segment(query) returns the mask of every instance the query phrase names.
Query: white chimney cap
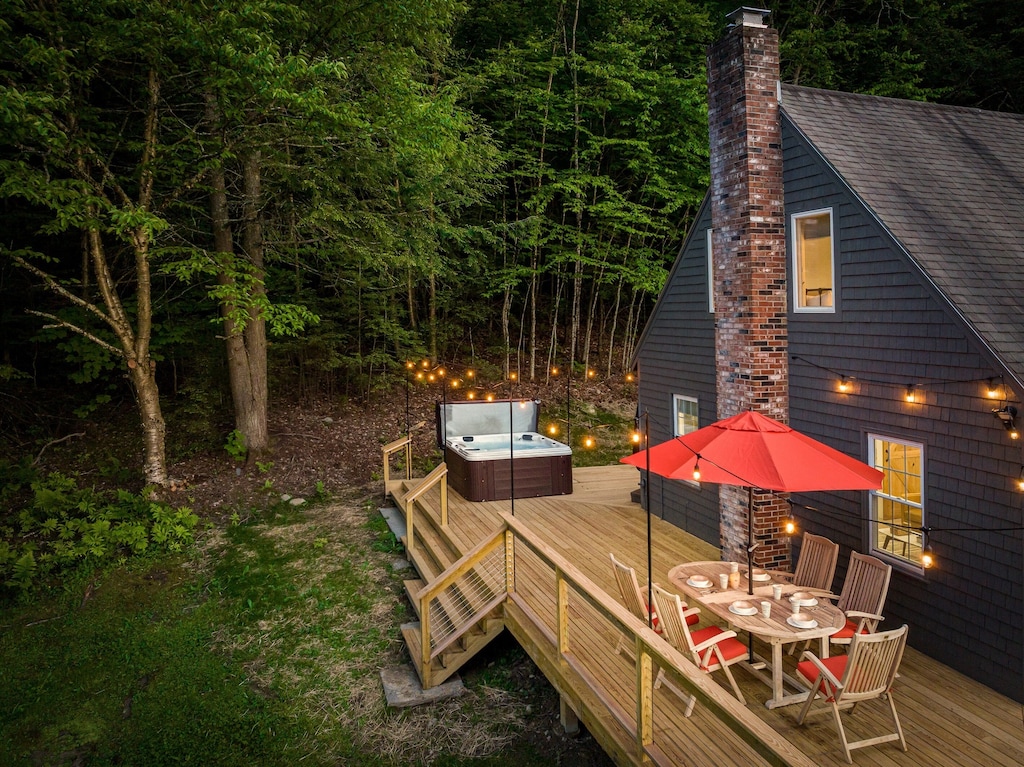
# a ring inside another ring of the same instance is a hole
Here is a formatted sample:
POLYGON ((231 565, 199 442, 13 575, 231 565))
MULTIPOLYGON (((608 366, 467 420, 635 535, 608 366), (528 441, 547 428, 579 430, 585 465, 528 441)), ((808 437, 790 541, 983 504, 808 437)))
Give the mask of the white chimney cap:
POLYGON ((767 27, 767 17, 770 15, 771 11, 767 9, 743 6, 726 15, 734 26, 767 27))

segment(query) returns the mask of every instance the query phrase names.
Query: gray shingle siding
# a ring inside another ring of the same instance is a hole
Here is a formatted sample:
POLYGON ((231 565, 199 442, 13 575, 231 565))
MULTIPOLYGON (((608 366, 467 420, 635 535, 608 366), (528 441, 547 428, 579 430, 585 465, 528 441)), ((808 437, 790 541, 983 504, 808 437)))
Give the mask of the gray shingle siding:
MULTIPOLYGON (((638 355, 640 409, 650 412, 651 444, 657 444, 673 437, 673 395, 697 397, 701 426, 711 423, 716 419, 713 316, 708 310, 706 255, 706 232, 710 224, 710 208, 705 201, 678 257, 643 337, 638 355)), ((688 483, 652 476, 651 511, 694 535, 715 545, 719 544, 718 489, 706 486, 697 491, 688 483)))
MULTIPOLYGON (((832 206, 836 217, 838 322, 822 322, 820 315, 790 314, 790 425, 864 461, 870 433, 924 444, 926 525, 934 528, 1019 526, 1021 503, 1012 483, 1020 471, 1021 446, 1011 440, 990 411, 999 404, 984 397, 985 379, 1002 371, 905 257, 896 243, 851 193, 838 186, 833 172, 784 119, 784 134, 787 213, 832 206), (842 395, 836 391, 836 377, 822 367, 855 377, 856 394, 842 395), (912 406, 902 401, 907 383, 916 383, 926 401, 912 406), (790 168, 802 179, 800 184, 789 184, 790 168)), ((923 576, 894 570, 883 627, 911 624, 911 644, 1017 700, 1021 698, 1021 533, 935 532, 930 540, 939 558, 939 568, 923 576)), ((844 547, 835 587, 840 589, 850 549, 867 552, 866 493, 820 493, 793 499, 820 508, 821 512, 801 511, 806 530, 830 536, 844 547)))
MULTIPOLYGON (((1001 403, 984 397, 985 378, 1011 375, 968 326, 957 308, 905 253, 902 247, 814 147, 784 118, 786 214, 831 207, 834 213, 837 273, 837 311, 833 314, 789 314, 790 425, 846 453, 866 461, 870 433, 924 444, 926 525, 936 529, 930 540, 939 559, 938 568, 925 574, 894 570, 883 628, 910 623, 910 644, 1004 694, 1021 701, 1022 649, 1022 532, 942 532, 940 528, 996 528, 1022 525, 1022 495, 1014 486, 1023 462, 1021 444, 1011 440, 990 411, 1001 403), (855 394, 840 395, 831 369, 855 377, 855 394), (911 382, 924 394, 924 404, 907 405, 902 396, 911 382)), ((638 349, 640 404, 650 412, 653 444, 670 438, 672 394, 698 397, 701 426, 715 421, 714 326, 707 308, 706 232, 711 220, 705 205, 686 241, 638 349)), ((797 510, 805 531, 826 535, 843 546, 834 588, 840 590, 851 550, 868 551, 866 493, 840 492, 797 495, 793 500, 822 511, 797 510)), ((717 488, 652 478, 651 511, 711 543, 719 544, 717 488)), ((1017 394, 1006 387, 1008 402, 1017 404, 1017 394)))

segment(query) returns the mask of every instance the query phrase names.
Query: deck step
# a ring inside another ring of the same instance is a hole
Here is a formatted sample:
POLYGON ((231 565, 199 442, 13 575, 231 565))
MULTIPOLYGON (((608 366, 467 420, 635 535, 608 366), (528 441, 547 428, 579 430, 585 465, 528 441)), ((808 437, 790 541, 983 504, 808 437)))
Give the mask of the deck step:
MULTIPOLYGON (((464 636, 462 646, 452 647, 431 662, 431 687, 442 683, 454 674, 468 662, 484 647, 504 630, 504 622, 499 618, 489 617, 483 621, 479 632, 472 632, 464 636)), ((421 643, 420 632, 421 624, 418 622, 403 624, 401 628, 412 662, 422 685, 424 677, 421 660, 421 643)))

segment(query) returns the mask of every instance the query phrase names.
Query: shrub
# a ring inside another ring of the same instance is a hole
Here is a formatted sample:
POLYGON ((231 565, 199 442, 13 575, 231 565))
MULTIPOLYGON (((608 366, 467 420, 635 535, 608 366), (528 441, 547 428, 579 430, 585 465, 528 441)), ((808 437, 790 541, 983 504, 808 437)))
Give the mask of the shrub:
POLYGON ((150 500, 147 491, 135 494, 125 490, 105 491, 79 487, 74 478, 55 472, 31 484, 33 496, 30 504, 17 514, 17 529, 11 526, 0 528, 0 582, 5 588, 27 593, 46 579, 67 577, 79 568, 113 562, 121 563, 149 552, 178 551, 191 542, 198 519, 191 509, 150 500))

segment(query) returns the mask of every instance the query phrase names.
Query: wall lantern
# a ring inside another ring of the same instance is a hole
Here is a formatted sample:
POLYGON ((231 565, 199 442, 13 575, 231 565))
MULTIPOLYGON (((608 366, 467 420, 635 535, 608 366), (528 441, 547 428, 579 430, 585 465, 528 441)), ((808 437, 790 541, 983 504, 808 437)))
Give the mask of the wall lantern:
POLYGON ((998 418, 1008 433, 1011 439, 1019 439, 1019 432, 1015 422, 1015 418, 1017 414, 1017 409, 1013 406, 1004 406, 1004 407, 992 410, 993 414, 998 418))

